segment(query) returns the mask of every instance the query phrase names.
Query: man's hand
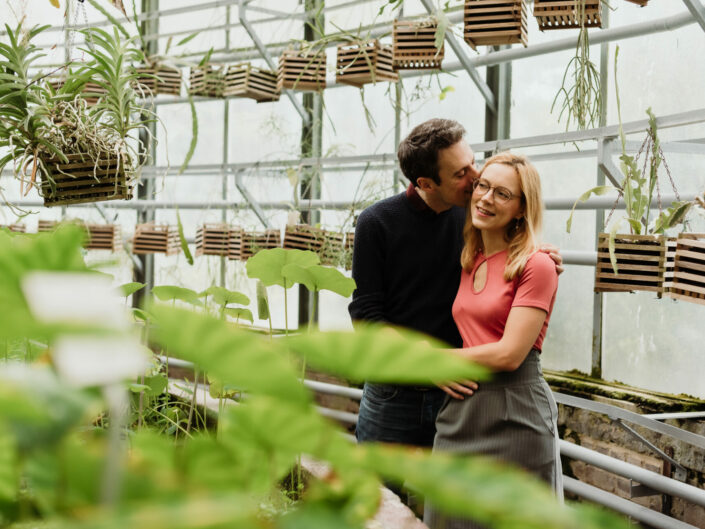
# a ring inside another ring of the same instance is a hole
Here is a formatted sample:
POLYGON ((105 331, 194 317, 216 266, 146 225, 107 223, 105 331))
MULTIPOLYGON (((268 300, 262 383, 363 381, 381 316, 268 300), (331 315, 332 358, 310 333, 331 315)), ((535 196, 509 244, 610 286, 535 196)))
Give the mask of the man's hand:
POLYGON ((559 276, 564 270, 563 264, 563 260, 559 250, 556 246, 550 244, 544 243, 539 248, 540 251, 548 254, 556 264, 556 271, 559 276))
POLYGON ((471 397, 478 388, 478 383, 468 380, 457 382, 448 382, 436 385, 451 397, 460 400, 464 400, 464 394, 471 397))

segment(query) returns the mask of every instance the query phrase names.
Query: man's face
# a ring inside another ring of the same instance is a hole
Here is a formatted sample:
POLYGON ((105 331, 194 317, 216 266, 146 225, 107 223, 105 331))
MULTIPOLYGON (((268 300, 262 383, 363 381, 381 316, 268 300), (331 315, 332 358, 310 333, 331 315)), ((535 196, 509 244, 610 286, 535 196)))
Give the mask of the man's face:
POLYGON ((455 144, 445 149, 440 150, 438 154, 438 163, 440 183, 432 186, 438 199, 449 207, 453 206, 466 207, 472 194, 472 181, 479 176, 473 151, 465 140, 461 140, 455 144))

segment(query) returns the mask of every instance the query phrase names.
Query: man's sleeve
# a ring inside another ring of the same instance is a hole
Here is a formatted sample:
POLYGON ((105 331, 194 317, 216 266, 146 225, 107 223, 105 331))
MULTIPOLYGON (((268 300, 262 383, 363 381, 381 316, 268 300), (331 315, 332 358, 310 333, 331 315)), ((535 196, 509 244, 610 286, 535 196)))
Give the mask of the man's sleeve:
POLYGON ((357 287, 353 294, 353 299, 348 308, 352 320, 375 321, 386 321, 384 310, 384 281, 383 274, 385 257, 384 236, 381 224, 368 212, 363 212, 358 219, 355 232, 353 255, 352 276, 356 283, 357 287))

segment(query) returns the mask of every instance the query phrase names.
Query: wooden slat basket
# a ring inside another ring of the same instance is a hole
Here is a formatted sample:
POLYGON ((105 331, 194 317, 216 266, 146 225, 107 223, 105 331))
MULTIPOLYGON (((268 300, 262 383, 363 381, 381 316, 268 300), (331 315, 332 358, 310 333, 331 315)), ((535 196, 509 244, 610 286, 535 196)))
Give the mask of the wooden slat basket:
POLYGON ((167 255, 171 255, 178 254, 181 250, 177 227, 168 225, 157 225, 153 223, 137 224, 132 242, 132 253, 137 254, 142 254, 163 253, 167 255))
POLYGON ((219 223, 206 223, 198 228, 196 236, 196 248, 195 255, 198 256, 204 255, 229 256, 230 232, 230 228, 227 224, 219 223))
POLYGON ((349 271, 352 267, 352 263, 355 233, 356 232, 352 231, 347 233, 345 237, 344 248, 344 268, 349 271))
POLYGON ((340 267, 344 266, 345 253, 344 244, 344 233, 329 231, 325 230, 323 234, 323 240, 319 254, 322 265, 340 267))
POLYGON ((464 40, 474 49, 479 45, 486 45, 490 46, 519 43, 527 47, 527 11, 525 0, 465 0, 464 11, 464 40))
POLYGON ((107 250, 113 252, 119 249, 121 245, 120 232, 120 226, 112 225, 86 224, 87 236, 83 246, 90 250, 107 250))
POLYGON ((281 91, 278 86, 277 79, 277 73, 272 71, 255 67, 248 63, 242 63, 229 66, 225 78, 225 88, 224 93, 225 97, 241 97, 253 99, 259 102, 270 102, 279 100, 281 91))
POLYGON ((97 164, 86 156, 79 154, 68 154, 67 158, 69 163, 65 164, 52 158, 46 159, 43 163, 51 175, 53 182, 42 175, 40 179, 40 193, 43 198, 45 207, 123 199, 128 200, 132 198, 132 187, 125 174, 125 160, 119 161, 114 157, 101 156, 97 164))
POLYGON ((398 82, 398 74, 394 72, 392 46, 381 44, 377 39, 368 42, 349 44, 341 44, 337 46, 336 78, 337 82, 359 87, 365 84, 380 82, 398 82))
POLYGON ((585 1, 584 20, 584 26, 589 28, 592 27, 601 27, 601 0, 566 0, 534 0, 534 15, 536 19, 540 30, 566 29, 577 28, 581 27, 581 21, 578 14, 578 2, 585 1))
POLYGON ((180 69, 162 65, 157 65, 153 66, 142 66, 135 69, 139 76, 138 79, 141 91, 145 92, 145 96, 161 94, 178 96, 181 92, 182 77, 182 73, 180 69))
POLYGON ((38 233, 49 232, 53 231, 58 225, 58 221, 39 220, 37 230, 38 233))
POLYGON ((324 234, 324 230, 304 224, 299 224, 295 225, 286 225, 283 246, 286 249, 295 249, 312 251, 318 254, 323 246, 324 234))
POLYGON ((5 228, 9 230, 10 232, 21 233, 26 233, 26 226, 23 224, 12 224, 8 225, 0 225, 0 228, 5 228))
POLYGON ((259 232, 242 232, 242 241, 240 259, 245 261, 261 250, 277 248, 281 247, 281 237, 279 229, 269 229, 259 232))
POLYGON ((191 95, 215 98, 223 98, 225 87, 225 73, 223 65, 217 65, 207 64, 207 65, 192 67, 190 71, 189 82, 189 92, 191 95))
POLYGON ((303 51, 288 49, 283 51, 279 58, 278 79, 278 90, 287 89, 306 91, 317 91, 326 87, 326 57, 325 50, 311 50, 303 51))
POLYGON ((664 282, 667 266, 667 237, 659 235, 626 235, 618 234, 615 238, 615 250, 618 272, 615 273, 610 261, 609 248, 609 233, 601 233, 598 238, 597 259, 595 282, 595 292, 614 292, 651 291, 660 294, 664 292, 664 282))
POLYGON ((444 44, 439 50, 435 45, 435 35, 437 27, 437 22, 432 20, 428 21, 395 20, 393 27, 393 37, 392 54, 393 66, 395 70, 406 69, 440 69, 444 55, 444 44))
POLYGON ((672 284, 667 295, 673 298, 705 305, 705 233, 693 234, 686 233, 678 236, 675 254, 675 260, 672 284))

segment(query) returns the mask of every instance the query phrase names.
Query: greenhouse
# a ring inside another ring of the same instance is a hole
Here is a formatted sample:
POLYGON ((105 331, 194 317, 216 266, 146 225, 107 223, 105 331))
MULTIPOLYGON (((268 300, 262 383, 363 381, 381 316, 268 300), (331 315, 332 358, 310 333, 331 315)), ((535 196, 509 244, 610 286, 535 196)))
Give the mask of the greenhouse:
POLYGON ((458 529, 463 528, 705 528, 705 103, 705 2, 699 0, 4 0, 0 4, 0 528, 458 529))

